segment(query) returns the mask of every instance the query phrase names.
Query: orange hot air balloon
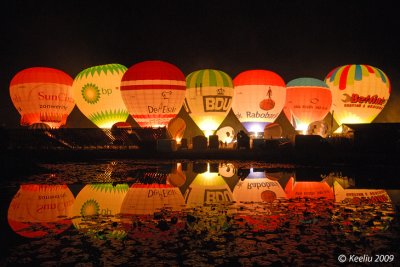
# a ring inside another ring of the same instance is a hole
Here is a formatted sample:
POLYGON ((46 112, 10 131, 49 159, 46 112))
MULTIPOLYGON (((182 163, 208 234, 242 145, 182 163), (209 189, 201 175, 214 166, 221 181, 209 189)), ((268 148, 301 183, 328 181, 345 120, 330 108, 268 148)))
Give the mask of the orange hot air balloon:
POLYGON ((136 64, 129 68, 122 77, 121 86, 121 94, 128 111, 138 124, 142 127, 166 127, 171 119, 175 117, 180 110, 184 101, 186 88, 185 83, 185 75, 175 65, 162 61, 146 61, 136 64))
POLYGON ((309 124, 315 121, 323 120, 330 110, 332 103, 332 94, 328 86, 323 81, 313 78, 299 78, 291 81, 287 84, 286 101, 284 109, 283 109, 286 116, 296 130, 304 132, 307 130, 309 124))
POLYGON ((74 197, 67 185, 56 185, 29 184, 25 185, 22 185, 10 204, 8 211, 8 221, 11 228, 20 235, 25 237, 34 238, 43 237, 50 234, 58 234, 64 231, 70 227, 72 223, 68 218, 74 202, 74 197))
POLYGON ((63 71, 56 69, 44 67, 32 67, 18 72, 13 78, 10 83, 10 96, 15 107, 21 115, 21 125, 25 126, 29 126, 35 123, 46 123, 52 128, 58 128, 66 123, 67 118, 74 108, 75 104, 72 94, 72 87, 73 79, 63 71))
POLYGON ((368 65, 353 65, 338 66, 326 76, 325 81, 332 91, 332 107, 333 117, 340 126, 345 123, 368 123, 372 122, 385 106, 390 96, 391 89, 391 85, 389 80, 385 73, 379 69, 368 65))
POLYGON ((274 122, 284 107, 286 95, 285 84, 284 80, 277 74, 271 71, 265 70, 248 70, 236 76, 233 81, 235 89, 232 109, 247 131, 254 133, 263 132, 265 126, 270 123, 274 122))

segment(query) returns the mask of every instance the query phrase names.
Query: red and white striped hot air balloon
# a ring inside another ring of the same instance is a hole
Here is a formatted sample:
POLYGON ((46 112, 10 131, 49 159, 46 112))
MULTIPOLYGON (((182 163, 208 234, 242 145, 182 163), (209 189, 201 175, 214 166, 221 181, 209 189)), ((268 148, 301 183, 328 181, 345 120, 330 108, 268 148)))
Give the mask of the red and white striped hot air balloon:
POLYGON ((130 67, 123 76, 120 87, 123 100, 130 114, 141 127, 166 127, 171 119, 175 117, 180 110, 184 101, 186 89, 185 77, 181 70, 174 65, 163 61, 145 61, 137 64, 130 67))
POLYGON ((69 75, 62 71, 57 69, 44 67, 31 67, 23 70, 17 73, 10 82, 10 96, 15 107, 21 115, 21 125, 25 126, 29 126, 35 123, 44 123, 48 125, 52 128, 58 128, 66 123, 67 118, 74 108, 75 104, 72 94, 72 87, 73 79, 69 75))

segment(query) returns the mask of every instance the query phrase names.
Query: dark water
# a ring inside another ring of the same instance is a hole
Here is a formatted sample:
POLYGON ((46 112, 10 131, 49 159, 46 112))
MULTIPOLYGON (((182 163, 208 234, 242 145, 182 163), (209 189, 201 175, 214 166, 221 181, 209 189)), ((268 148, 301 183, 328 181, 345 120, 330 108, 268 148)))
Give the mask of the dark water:
POLYGON ((400 266, 399 242, 400 232, 399 221, 400 183, 398 167, 377 166, 345 167, 334 169, 240 161, 157 161, 103 160, 105 161, 41 164, 33 175, 8 176, 0 182, 1 192, 1 266, 227 266, 338 266, 346 264, 400 266))

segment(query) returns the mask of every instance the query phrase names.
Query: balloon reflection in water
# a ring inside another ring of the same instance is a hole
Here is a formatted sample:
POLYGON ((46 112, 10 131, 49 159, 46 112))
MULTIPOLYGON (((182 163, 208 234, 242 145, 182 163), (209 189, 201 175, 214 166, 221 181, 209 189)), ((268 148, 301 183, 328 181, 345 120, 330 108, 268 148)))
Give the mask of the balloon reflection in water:
POLYGON ((238 182, 233 190, 233 195, 237 208, 237 213, 235 216, 238 220, 240 226, 251 226, 253 232, 264 231, 274 231, 279 227, 280 223, 281 213, 277 206, 280 200, 286 199, 286 195, 279 182, 266 178, 264 170, 260 171, 260 170, 251 168, 248 175, 245 179, 238 182))
MULTIPOLYGON (((231 227, 232 214, 236 211, 233 205, 233 198, 231 190, 221 175, 217 172, 211 172, 210 163, 207 163, 207 171, 202 173, 197 174, 185 193, 185 201, 187 205, 187 230, 196 235, 205 235, 205 240, 217 238, 231 227)), ((218 171, 218 167, 214 169, 218 171)))
POLYGON ((334 182, 335 198, 335 208, 333 220, 341 223, 342 230, 346 233, 356 233, 362 235, 371 235, 388 229, 395 216, 395 210, 390 198, 385 190, 377 189, 344 189, 338 182, 334 182))
POLYGON ((170 185, 178 187, 182 186, 186 181, 186 174, 183 172, 181 163, 176 163, 176 168, 173 169, 169 175, 168 173, 167 180, 167 181, 170 185))
POLYGON ((25 237, 34 238, 43 237, 50 234, 58 234, 69 228, 72 223, 70 219, 67 218, 74 202, 74 197, 67 185, 25 184, 27 185, 21 185, 19 190, 11 201, 8 211, 8 223, 13 230, 20 235, 25 237))
POLYGON ((185 193, 185 201, 188 206, 199 206, 203 205, 205 206, 213 204, 222 203, 228 203, 233 201, 232 193, 229 187, 221 175, 217 172, 210 172, 210 165, 208 162, 207 167, 207 171, 202 173, 197 174, 197 175, 188 188, 185 193))
POLYGON ((325 181, 317 182, 305 181, 307 182, 296 182, 292 176, 286 185, 285 190, 288 198, 310 198, 315 199, 324 198, 332 200, 334 198, 333 191, 330 187, 325 181))
POLYGON ((184 227, 183 219, 179 219, 179 213, 185 206, 183 197, 178 187, 169 184, 153 183, 135 183, 130 187, 121 207, 121 214, 123 218, 123 224, 130 238, 137 239, 163 239, 172 238, 172 236, 184 227))
POLYGON ((93 237, 102 239, 109 238, 123 238, 127 235, 124 230, 120 225, 120 220, 117 216, 120 212, 122 202, 129 188, 128 184, 120 184, 114 185, 110 183, 100 183, 96 184, 87 184, 78 194, 72 209, 73 223, 75 228, 93 237))

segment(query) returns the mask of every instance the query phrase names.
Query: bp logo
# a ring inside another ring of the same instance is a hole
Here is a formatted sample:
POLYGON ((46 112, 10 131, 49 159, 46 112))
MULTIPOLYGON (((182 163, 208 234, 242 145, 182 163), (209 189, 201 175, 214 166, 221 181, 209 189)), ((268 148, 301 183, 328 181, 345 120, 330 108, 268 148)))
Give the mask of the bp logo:
POLYGON ((99 204, 93 199, 89 199, 82 205, 81 210, 81 216, 83 217, 87 216, 91 216, 98 215, 99 213, 99 204))
POLYGON ((96 85, 92 83, 87 83, 89 84, 84 85, 81 92, 82 92, 83 99, 88 103, 90 104, 94 104, 98 102, 100 98, 100 91, 96 85))

